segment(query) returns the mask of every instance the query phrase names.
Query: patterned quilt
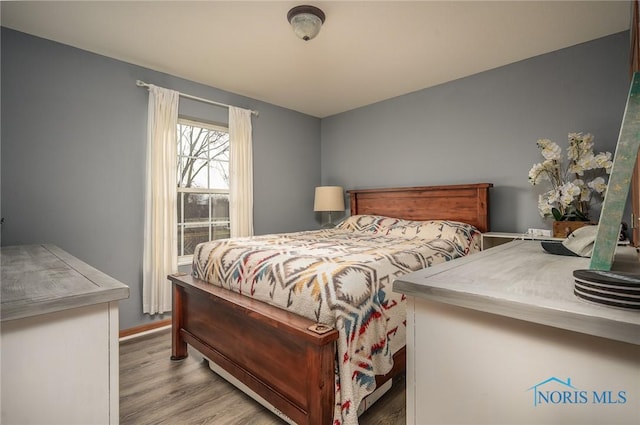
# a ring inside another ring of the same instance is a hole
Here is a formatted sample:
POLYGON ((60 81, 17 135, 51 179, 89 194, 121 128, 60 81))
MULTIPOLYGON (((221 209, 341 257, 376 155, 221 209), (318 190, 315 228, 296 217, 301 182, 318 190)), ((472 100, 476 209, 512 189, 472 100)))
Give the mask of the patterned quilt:
POLYGON ((349 217, 333 229, 218 240, 197 245, 194 255, 193 273, 195 277, 279 307, 333 327, 338 331, 335 410, 334 425, 357 425, 357 411, 361 400, 375 389, 375 375, 391 371, 393 353, 405 344, 405 311, 403 295, 392 292, 392 281, 403 274, 479 251, 480 233, 471 225, 449 221, 409 221, 370 215, 357 215, 349 217))

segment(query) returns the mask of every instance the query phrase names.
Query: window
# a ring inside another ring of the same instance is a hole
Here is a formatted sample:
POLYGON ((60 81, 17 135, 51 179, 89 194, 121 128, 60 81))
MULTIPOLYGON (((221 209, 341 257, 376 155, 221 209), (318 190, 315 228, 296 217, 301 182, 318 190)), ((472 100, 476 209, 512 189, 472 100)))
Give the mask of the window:
POLYGON ((229 218, 229 136, 227 128, 179 118, 177 131, 178 137, 177 203, 178 241, 178 260, 180 265, 190 262, 196 245, 201 242, 230 237, 229 218))

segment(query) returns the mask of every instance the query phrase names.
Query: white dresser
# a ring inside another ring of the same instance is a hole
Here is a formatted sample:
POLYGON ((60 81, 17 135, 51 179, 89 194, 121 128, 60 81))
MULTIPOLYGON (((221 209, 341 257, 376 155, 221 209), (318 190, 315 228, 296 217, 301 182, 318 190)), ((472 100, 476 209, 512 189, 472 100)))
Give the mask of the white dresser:
MULTIPOLYGON (((573 269, 589 269, 589 259, 547 254, 537 241, 513 241, 476 254, 405 275, 393 283, 394 291, 407 294, 407 424, 492 424, 622 424, 637 425, 640 421, 640 312, 603 306, 582 300, 574 295, 573 269)), ((617 254, 614 270, 640 272, 640 264, 633 248, 626 248, 624 253, 617 254)))
POLYGON ((86 264, 53 245, 3 246, 0 256, 1 266, 1 376, 0 380, 2 424, 43 424, 86 425, 119 423, 119 385, 118 300, 129 297, 129 287, 86 264))

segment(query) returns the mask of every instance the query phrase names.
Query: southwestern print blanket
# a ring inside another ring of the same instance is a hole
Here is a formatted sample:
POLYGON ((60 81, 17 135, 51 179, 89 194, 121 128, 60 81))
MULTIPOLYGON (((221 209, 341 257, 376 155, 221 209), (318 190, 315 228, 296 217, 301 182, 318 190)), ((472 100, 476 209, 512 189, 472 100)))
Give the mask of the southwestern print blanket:
POLYGON ((333 327, 338 331, 336 383, 334 425, 357 425, 357 411, 361 400, 375 389, 375 375, 391 371, 393 353, 405 344, 405 308, 403 295, 392 292, 392 281, 403 274, 479 251, 481 233, 472 226, 462 223, 441 220, 420 222, 366 215, 350 216, 333 229, 218 240, 197 245, 192 266, 194 277, 279 307, 333 327))

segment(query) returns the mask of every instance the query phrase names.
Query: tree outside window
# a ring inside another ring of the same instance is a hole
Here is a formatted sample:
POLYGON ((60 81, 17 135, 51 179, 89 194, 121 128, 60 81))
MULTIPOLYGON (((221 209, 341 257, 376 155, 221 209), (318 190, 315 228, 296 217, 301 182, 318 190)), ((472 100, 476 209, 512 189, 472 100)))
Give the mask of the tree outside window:
POLYGON ((230 233, 229 212, 229 136, 227 128, 188 120, 180 119, 178 123, 178 180, 177 184, 178 198, 177 212, 178 222, 178 250, 179 262, 183 264, 189 262, 197 244, 202 242, 229 237, 230 233))

